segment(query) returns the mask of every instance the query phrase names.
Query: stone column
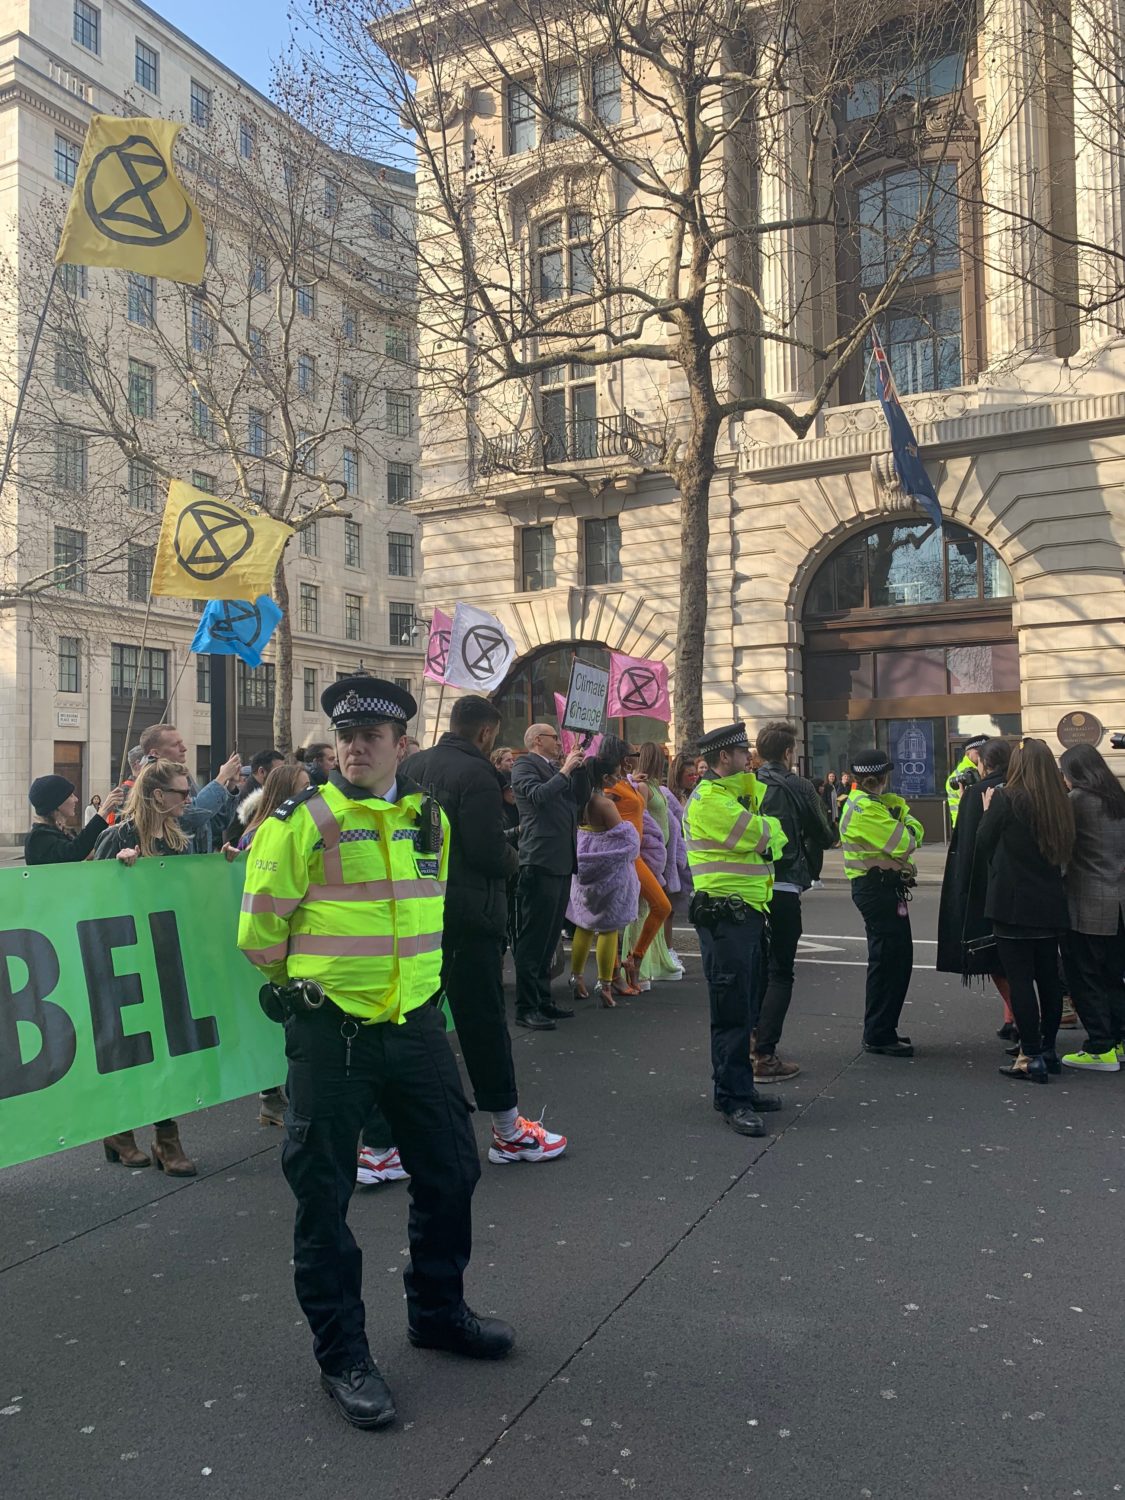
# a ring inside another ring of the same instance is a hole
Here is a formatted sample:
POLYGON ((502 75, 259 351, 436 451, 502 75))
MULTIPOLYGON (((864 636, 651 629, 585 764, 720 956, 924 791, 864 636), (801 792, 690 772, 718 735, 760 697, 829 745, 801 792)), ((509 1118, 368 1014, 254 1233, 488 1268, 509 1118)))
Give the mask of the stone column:
POLYGON ((1092 350, 1125 337, 1125 218, 1125 85, 1122 80, 1122 50, 1125 45, 1125 0, 1075 0, 1072 15, 1072 48, 1078 256, 1079 303, 1082 308, 1081 343, 1083 350, 1092 350))
MULTIPOLYGON (((814 387, 814 360, 807 347, 814 339, 813 297, 814 264, 812 228, 807 226, 766 229, 758 236, 762 329, 798 341, 792 344, 765 339, 762 344, 763 389, 765 396, 796 405, 812 399, 814 387)), ((811 204, 808 180, 809 135, 802 91, 796 84, 797 53, 781 38, 763 58, 761 67, 775 70, 777 85, 764 93, 758 124, 759 188, 759 223, 783 225, 810 216, 811 204)))
POLYGON ((987 88, 981 128, 987 352, 989 368, 996 371, 1049 351, 1052 317, 1048 244, 1041 226, 1049 221, 1049 160, 1044 79, 1044 46, 1033 0, 986 0, 981 39, 987 88))

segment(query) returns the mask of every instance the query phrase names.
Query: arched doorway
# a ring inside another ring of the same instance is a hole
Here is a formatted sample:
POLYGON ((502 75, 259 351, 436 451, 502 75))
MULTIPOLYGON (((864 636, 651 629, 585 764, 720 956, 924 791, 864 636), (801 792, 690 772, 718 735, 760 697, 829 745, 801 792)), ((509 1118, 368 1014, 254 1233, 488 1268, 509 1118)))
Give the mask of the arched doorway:
POLYGON ((981 733, 1015 738, 1021 731, 1018 645, 1012 623, 1012 580, 1007 568, 993 548, 963 526, 948 524, 940 531, 925 522, 885 522, 850 537, 817 569, 804 603, 804 699, 809 767, 814 778, 846 769, 853 754, 874 742, 895 760, 894 785, 919 812, 931 840, 945 837, 944 782, 968 738, 981 733))
MULTIPOLYGON (((497 744, 522 748, 526 729, 536 722, 558 723, 555 696, 565 697, 575 656, 607 671, 610 667, 610 649, 601 643, 573 640, 552 643, 530 653, 519 661, 492 699, 503 715, 497 744)), ((610 730, 635 744, 650 740, 665 743, 668 737, 668 723, 644 717, 611 719, 610 730)))

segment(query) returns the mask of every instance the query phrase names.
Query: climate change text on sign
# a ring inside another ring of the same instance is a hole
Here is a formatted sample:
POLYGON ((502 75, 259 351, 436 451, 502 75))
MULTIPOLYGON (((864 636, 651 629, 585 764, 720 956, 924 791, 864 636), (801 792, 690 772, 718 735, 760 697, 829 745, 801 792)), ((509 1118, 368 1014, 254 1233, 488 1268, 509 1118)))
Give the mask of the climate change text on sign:
POLYGON ((577 659, 573 663, 561 728, 591 735, 600 732, 605 726, 610 673, 577 659))
POLYGON ((143 860, 130 870, 114 862, 0 871, 0 1168, 282 1083, 285 1067, 283 1030, 266 1019, 256 1000, 261 979, 235 946, 243 867, 217 856, 143 860))

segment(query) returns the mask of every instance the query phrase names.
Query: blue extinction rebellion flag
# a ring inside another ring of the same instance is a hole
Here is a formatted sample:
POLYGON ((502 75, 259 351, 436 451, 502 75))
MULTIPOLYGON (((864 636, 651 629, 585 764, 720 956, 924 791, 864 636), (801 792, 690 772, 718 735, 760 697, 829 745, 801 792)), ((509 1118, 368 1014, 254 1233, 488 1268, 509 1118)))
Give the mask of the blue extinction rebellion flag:
POLYGON ((205 609, 191 646, 192 652, 237 656, 254 669, 261 664, 262 654, 282 616, 282 611, 269 595, 260 595, 255 602, 239 600, 211 600, 205 609))
POLYGON ((903 490, 914 499, 938 529, 942 526, 942 514, 936 491, 921 459, 916 438, 909 420, 900 402, 889 363, 876 330, 872 325, 871 333, 878 383, 879 399, 889 428, 896 471, 903 490))

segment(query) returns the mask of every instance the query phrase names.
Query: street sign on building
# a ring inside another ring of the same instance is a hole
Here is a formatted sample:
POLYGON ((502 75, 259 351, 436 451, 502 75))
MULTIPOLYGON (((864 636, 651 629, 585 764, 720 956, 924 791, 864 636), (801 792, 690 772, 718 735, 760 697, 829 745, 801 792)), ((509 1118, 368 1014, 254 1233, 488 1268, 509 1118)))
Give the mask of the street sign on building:
POLYGON ((610 673, 577 658, 573 661, 561 728, 592 736, 605 728, 610 673))
POLYGON ((79 711, 73 710, 59 710, 57 716, 57 721, 58 727, 80 727, 80 715, 79 711))

